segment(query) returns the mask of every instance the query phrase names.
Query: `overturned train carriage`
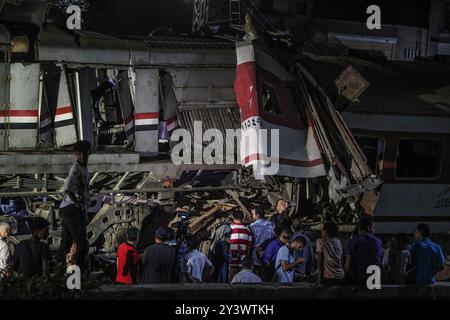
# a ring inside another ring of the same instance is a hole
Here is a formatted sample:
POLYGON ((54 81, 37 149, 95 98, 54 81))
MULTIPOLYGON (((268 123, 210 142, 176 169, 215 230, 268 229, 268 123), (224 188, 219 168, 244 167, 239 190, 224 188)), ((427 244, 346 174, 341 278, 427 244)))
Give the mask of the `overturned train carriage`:
MULTIPOLYGON (((207 213, 196 220, 197 230, 210 226, 215 214, 207 210, 229 200, 245 210, 250 201, 271 201, 282 195, 299 204, 292 211, 314 212, 337 213, 341 222, 353 222, 355 206, 364 192, 374 189, 378 184, 365 163, 364 157, 342 120, 318 85, 300 64, 285 65, 268 50, 250 42, 239 44, 236 57, 236 44, 225 40, 188 37, 151 36, 144 39, 121 39, 84 31, 71 33, 48 24, 37 31, 33 25, 1 25, 2 78, 0 100, 0 194, 2 198, 24 198, 28 209, 46 217, 52 222, 52 240, 56 248, 59 242, 57 208, 61 187, 73 161, 69 146, 80 140, 89 140, 94 147, 90 160, 91 183, 96 192, 91 209, 92 219, 88 229, 89 240, 92 246, 101 239, 107 251, 113 251, 116 234, 121 227, 130 225, 141 226, 156 204, 178 205, 176 194, 208 193, 198 211, 207 213), (176 166, 170 159, 172 134, 178 127, 193 138, 212 129, 226 137, 202 142, 216 150, 226 150, 222 159, 232 160, 205 165, 198 159, 195 151, 201 147, 194 140, 192 162, 176 166), (280 129, 279 155, 274 154, 275 145, 265 148, 259 139, 255 141, 227 135, 228 131, 242 128, 243 136, 253 129, 280 129), (280 169, 273 175, 266 169, 276 161, 280 169), (222 145, 240 143, 242 147, 240 152, 222 145), (201 129, 195 124, 201 120, 201 129)), ((192 202, 199 202, 195 196, 188 195, 192 202)))

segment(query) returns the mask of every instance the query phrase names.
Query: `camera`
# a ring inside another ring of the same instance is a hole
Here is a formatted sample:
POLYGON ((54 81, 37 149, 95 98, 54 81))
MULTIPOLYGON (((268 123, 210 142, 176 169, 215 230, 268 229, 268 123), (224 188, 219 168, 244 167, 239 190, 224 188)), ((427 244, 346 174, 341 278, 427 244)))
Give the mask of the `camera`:
POLYGON ((185 222, 189 219, 190 215, 189 212, 185 211, 181 212, 177 215, 180 217, 181 221, 185 222))
POLYGON ((178 218, 179 216, 180 220, 176 225, 176 234, 177 242, 179 243, 185 240, 189 237, 190 233, 188 226, 188 220, 190 216, 190 213, 186 211, 183 211, 178 213, 178 218))

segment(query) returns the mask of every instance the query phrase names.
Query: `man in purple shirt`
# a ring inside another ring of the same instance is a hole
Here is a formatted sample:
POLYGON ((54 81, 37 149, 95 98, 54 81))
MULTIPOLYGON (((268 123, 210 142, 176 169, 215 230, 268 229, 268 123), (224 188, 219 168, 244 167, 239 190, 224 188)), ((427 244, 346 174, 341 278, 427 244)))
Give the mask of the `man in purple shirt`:
POLYGON ((275 270, 275 265, 277 256, 279 249, 288 243, 292 236, 292 231, 289 229, 284 229, 280 234, 279 238, 275 239, 268 244, 267 248, 265 248, 262 260, 263 265, 263 269, 262 276, 264 282, 268 282, 272 280, 275 270))
POLYGON ((372 265, 376 265, 381 267, 382 251, 382 244, 381 240, 373 235, 374 230, 373 219, 369 216, 363 216, 358 223, 358 234, 348 242, 347 258, 345 264, 345 270, 349 277, 350 282, 361 285, 365 285, 368 277, 367 268, 372 265))

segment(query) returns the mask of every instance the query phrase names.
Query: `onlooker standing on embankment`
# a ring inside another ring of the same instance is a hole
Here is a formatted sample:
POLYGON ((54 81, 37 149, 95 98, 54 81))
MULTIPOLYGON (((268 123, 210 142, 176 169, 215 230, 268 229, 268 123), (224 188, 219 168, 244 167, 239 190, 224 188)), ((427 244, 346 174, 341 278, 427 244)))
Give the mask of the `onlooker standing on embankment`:
POLYGON ((242 269, 242 261, 248 257, 252 248, 252 237, 250 229, 245 225, 243 223, 244 216, 242 212, 237 211, 232 214, 233 222, 230 227, 231 227, 230 246, 230 252, 231 260, 229 266, 229 280, 232 280, 237 273, 242 269))
POLYGON ((419 224, 416 229, 415 236, 416 242, 409 246, 408 248, 411 254, 412 268, 411 273, 411 279, 408 281, 421 285, 433 285, 436 281, 436 274, 444 269, 445 265, 445 259, 441 247, 437 244, 431 241, 429 237, 430 233, 430 227, 426 224, 419 224))
POLYGON ((374 229, 373 219, 369 216, 363 216, 358 223, 358 234, 348 242, 348 250, 345 265, 345 270, 348 275, 348 278, 351 283, 365 286, 368 277, 367 270, 368 267, 374 265, 381 267, 382 253, 382 244, 381 240, 373 235, 374 229))
POLYGON ((67 253, 75 242, 77 249, 74 263, 84 271, 86 259, 88 253, 89 245, 87 238, 87 211, 90 205, 90 176, 87 167, 92 144, 86 141, 79 141, 74 146, 74 151, 77 161, 72 167, 64 185, 64 198, 60 205, 59 212, 62 222, 62 236, 60 250, 60 256, 64 262, 67 253))
POLYGON ((317 239, 316 249, 318 260, 318 285, 333 286, 344 284, 345 275, 342 263, 343 254, 343 250, 341 242, 337 237, 338 231, 338 226, 333 223, 325 223, 322 232, 321 239, 317 239))

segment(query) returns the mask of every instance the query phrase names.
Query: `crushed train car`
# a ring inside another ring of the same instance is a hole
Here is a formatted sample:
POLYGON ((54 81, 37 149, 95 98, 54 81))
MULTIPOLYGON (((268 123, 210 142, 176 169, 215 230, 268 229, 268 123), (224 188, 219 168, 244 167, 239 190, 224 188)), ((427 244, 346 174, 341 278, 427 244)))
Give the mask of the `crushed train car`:
MULTIPOLYGON (((118 232, 125 226, 142 226, 146 220, 159 220, 154 209, 186 203, 199 212, 198 231, 210 228, 216 221, 212 207, 232 202, 246 212, 249 204, 261 202, 269 205, 281 196, 298 204, 291 208, 291 212, 315 213, 319 222, 323 213, 340 222, 353 222, 361 196, 377 187, 379 182, 366 163, 364 156, 342 119, 318 84, 299 62, 287 64, 268 48, 259 47, 256 41, 238 44, 236 57, 236 42, 228 40, 185 36, 152 36, 140 39, 121 39, 85 31, 69 32, 51 25, 5 20, 1 26, 2 45, 0 50, 4 59, 0 66, 0 72, 7 81, 3 82, 0 98, 0 197, 22 199, 28 211, 48 218, 52 223, 51 242, 55 248, 59 243, 57 205, 61 197, 60 189, 73 160, 69 147, 79 139, 90 141, 94 147, 89 167, 92 174, 91 185, 95 192, 90 209, 91 219, 88 229, 89 242, 93 246, 100 244, 112 253, 118 232), (186 164, 178 166, 170 161, 170 134, 179 127, 195 134, 194 122, 202 120, 204 131, 215 129, 224 132, 229 129, 248 129, 254 122, 261 128, 279 128, 281 133, 280 172, 274 176, 266 176, 264 170, 268 154, 257 145, 255 150, 243 150, 234 164, 186 164), (11 45, 21 40, 23 46, 11 45), (248 104, 247 94, 254 100, 248 104)), ((159 223, 169 223, 163 217, 159 223)))

